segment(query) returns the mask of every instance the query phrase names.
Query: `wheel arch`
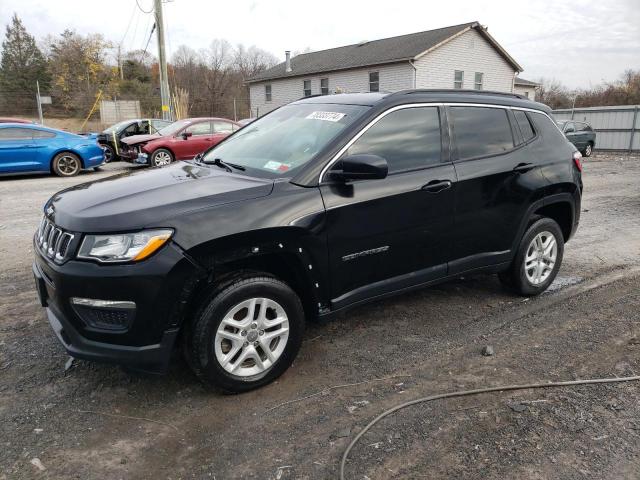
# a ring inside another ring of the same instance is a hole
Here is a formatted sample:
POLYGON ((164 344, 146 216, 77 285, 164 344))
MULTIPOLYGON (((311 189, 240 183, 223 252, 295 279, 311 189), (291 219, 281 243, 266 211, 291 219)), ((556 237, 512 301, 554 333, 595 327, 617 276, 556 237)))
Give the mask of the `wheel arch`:
POLYGON ((575 214, 573 203, 567 199, 557 199, 538 208, 533 212, 533 216, 539 216, 553 219, 559 226, 563 234, 564 241, 567 242, 571 236, 573 228, 575 214))
POLYGON ((261 230, 257 232, 231 235, 197 245, 185 252, 202 270, 201 274, 190 287, 187 310, 184 316, 188 321, 197 307, 211 292, 216 286, 239 275, 254 272, 268 273, 283 281, 293 289, 301 300, 307 319, 314 319, 328 304, 329 292, 326 265, 321 252, 323 248, 304 230, 291 227, 280 227, 261 230))

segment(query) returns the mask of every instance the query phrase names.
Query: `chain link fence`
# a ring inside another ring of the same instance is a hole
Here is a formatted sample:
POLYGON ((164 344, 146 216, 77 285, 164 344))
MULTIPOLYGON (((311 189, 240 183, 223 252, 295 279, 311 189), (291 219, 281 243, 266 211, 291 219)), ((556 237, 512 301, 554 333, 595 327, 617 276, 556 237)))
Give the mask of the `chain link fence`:
MULTIPOLYGON (((74 94, 72 98, 63 98, 52 96, 52 103, 42 105, 44 125, 74 132, 100 131, 114 123, 112 118, 101 118, 101 100, 108 102, 116 102, 115 105, 123 105, 136 101, 139 105, 140 118, 162 118, 160 95, 135 95, 131 94, 118 96, 102 95, 98 98, 97 94, 74 94)), ((205 95, 189 94, 187 113, 188 117, 213 116, 239 120, 250 116, 249 101, 248 96, 222 96, 211 100, 205 95)), ((23 91, 14 91, 0 90, 0 117, 14 117, 27 119, 39 122, 39 118, 36 94, 23 91)), ((132 111, 130 107, 118 112, 122 120, 128 119, 132 111)), ((40 95, 48 95, 47 91, 40 95)))

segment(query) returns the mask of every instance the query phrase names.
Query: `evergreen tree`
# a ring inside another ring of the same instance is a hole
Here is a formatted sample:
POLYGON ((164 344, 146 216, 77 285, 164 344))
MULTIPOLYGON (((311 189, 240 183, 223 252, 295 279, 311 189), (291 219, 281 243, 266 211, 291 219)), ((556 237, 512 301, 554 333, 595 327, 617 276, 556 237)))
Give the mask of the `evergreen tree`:
POLYGON ((15 13, 10 23, 6 28, 5 38, 3 42, 0 63, 0 98, 16 107, 16 113, 21 113, 19 108, 34 104, 34 95, 36 91, 36 80, 40 82, 41 89, 47 89, 49 81, 46 61, 42 53, 36 44, 34 37, 28 33, 19 17, 15 13))

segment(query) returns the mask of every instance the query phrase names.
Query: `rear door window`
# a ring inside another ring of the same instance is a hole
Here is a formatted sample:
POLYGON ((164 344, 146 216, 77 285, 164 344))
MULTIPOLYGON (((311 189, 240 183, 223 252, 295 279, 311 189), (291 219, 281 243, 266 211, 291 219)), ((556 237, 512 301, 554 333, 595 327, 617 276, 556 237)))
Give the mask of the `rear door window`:
POLYGON ((523 137, 524 142, 527 142, 532 139, 535 135, 533 128, 527 114, 523 111, 518 110, 514 110, 513 113, 521 133, 523 137))
POLYGON ((226 134, 232 133, 233 130, 234 132, 233 126, 234 125, 229 122, 219 121, 214 121, 213 124, 214 133, 228 133, 226 134))
POLYGON ((33 130, 32 133, 33 138, 52 138, 56 137, 56 133, 42 130, 33 130))
POLYGON ((365 132, 354 144, 350 146, 345 155, 366 154, 374 154, 386 159, 390 173, 417 169, 439 163, 441 159, 441 140, 439 112, 437 107, 417 107, 398 110, 385 116, 365 132))
POLYGON ((185 129, 185 133, 186 132, 192 133, 193 136, 208 135, 212 134, 211 122, 200 122, 191 125, 185 129))
POLYGON ((513 136, 506 109, 500 108, 477 107, 450 107, 451 119, 457 151, 458 160, 464 160, 484 156, 500 154, 512 149, 514 145, 513 136))

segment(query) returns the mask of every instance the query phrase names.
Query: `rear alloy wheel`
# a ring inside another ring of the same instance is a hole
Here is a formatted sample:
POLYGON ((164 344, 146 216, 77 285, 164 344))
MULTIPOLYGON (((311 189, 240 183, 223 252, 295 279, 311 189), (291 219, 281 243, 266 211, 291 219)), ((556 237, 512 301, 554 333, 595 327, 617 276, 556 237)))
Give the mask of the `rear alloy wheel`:
POLYGON ((500 274, 500 279, 504 285, 522 295, 529 296, 538 295, 548 288, 555 278, 562 262, 564 247, 564 241, 561 229, 553 219, 547 218, 542 218, 533 223, 524 234, 514 260, 508 270, 500 274))
POLYGON ((584 155, 585 157, 589 157, 592 155, 593 151, 593 147, 591 143, 589 143, 585 148, 584 155))
POLYGON ((160 167, 168 165, 173 161, 173 157, 172 153, 168 150, 164 149, 158 149, 151 154, 150 161, 150 165, 154 167, 160 167))
POLYGON ((104 155, 104 159, 105 163, 108 163, 115 160, 116 158, 115 152, 113 148, 111 146, 107 145, 103 145, 104 155))
POLYGON ((82 164, 78 156, 69 152, 62 152, 54 157, 52 164, 52 168, 55 174, 62 177, 69 177, 77 175, 82 168, 82 164))
POLYGON ((253 274, 236 278, 218 288, 204 303, 191 324, 187 326, 185 337, 185 351, 188 362, 196 374, 204 383, 227 392, 238 393, 260 387, 276 379, 291 365, 300 347, 304 330, 304 312, 299 298, 288 285, 266 274, 253 274))

